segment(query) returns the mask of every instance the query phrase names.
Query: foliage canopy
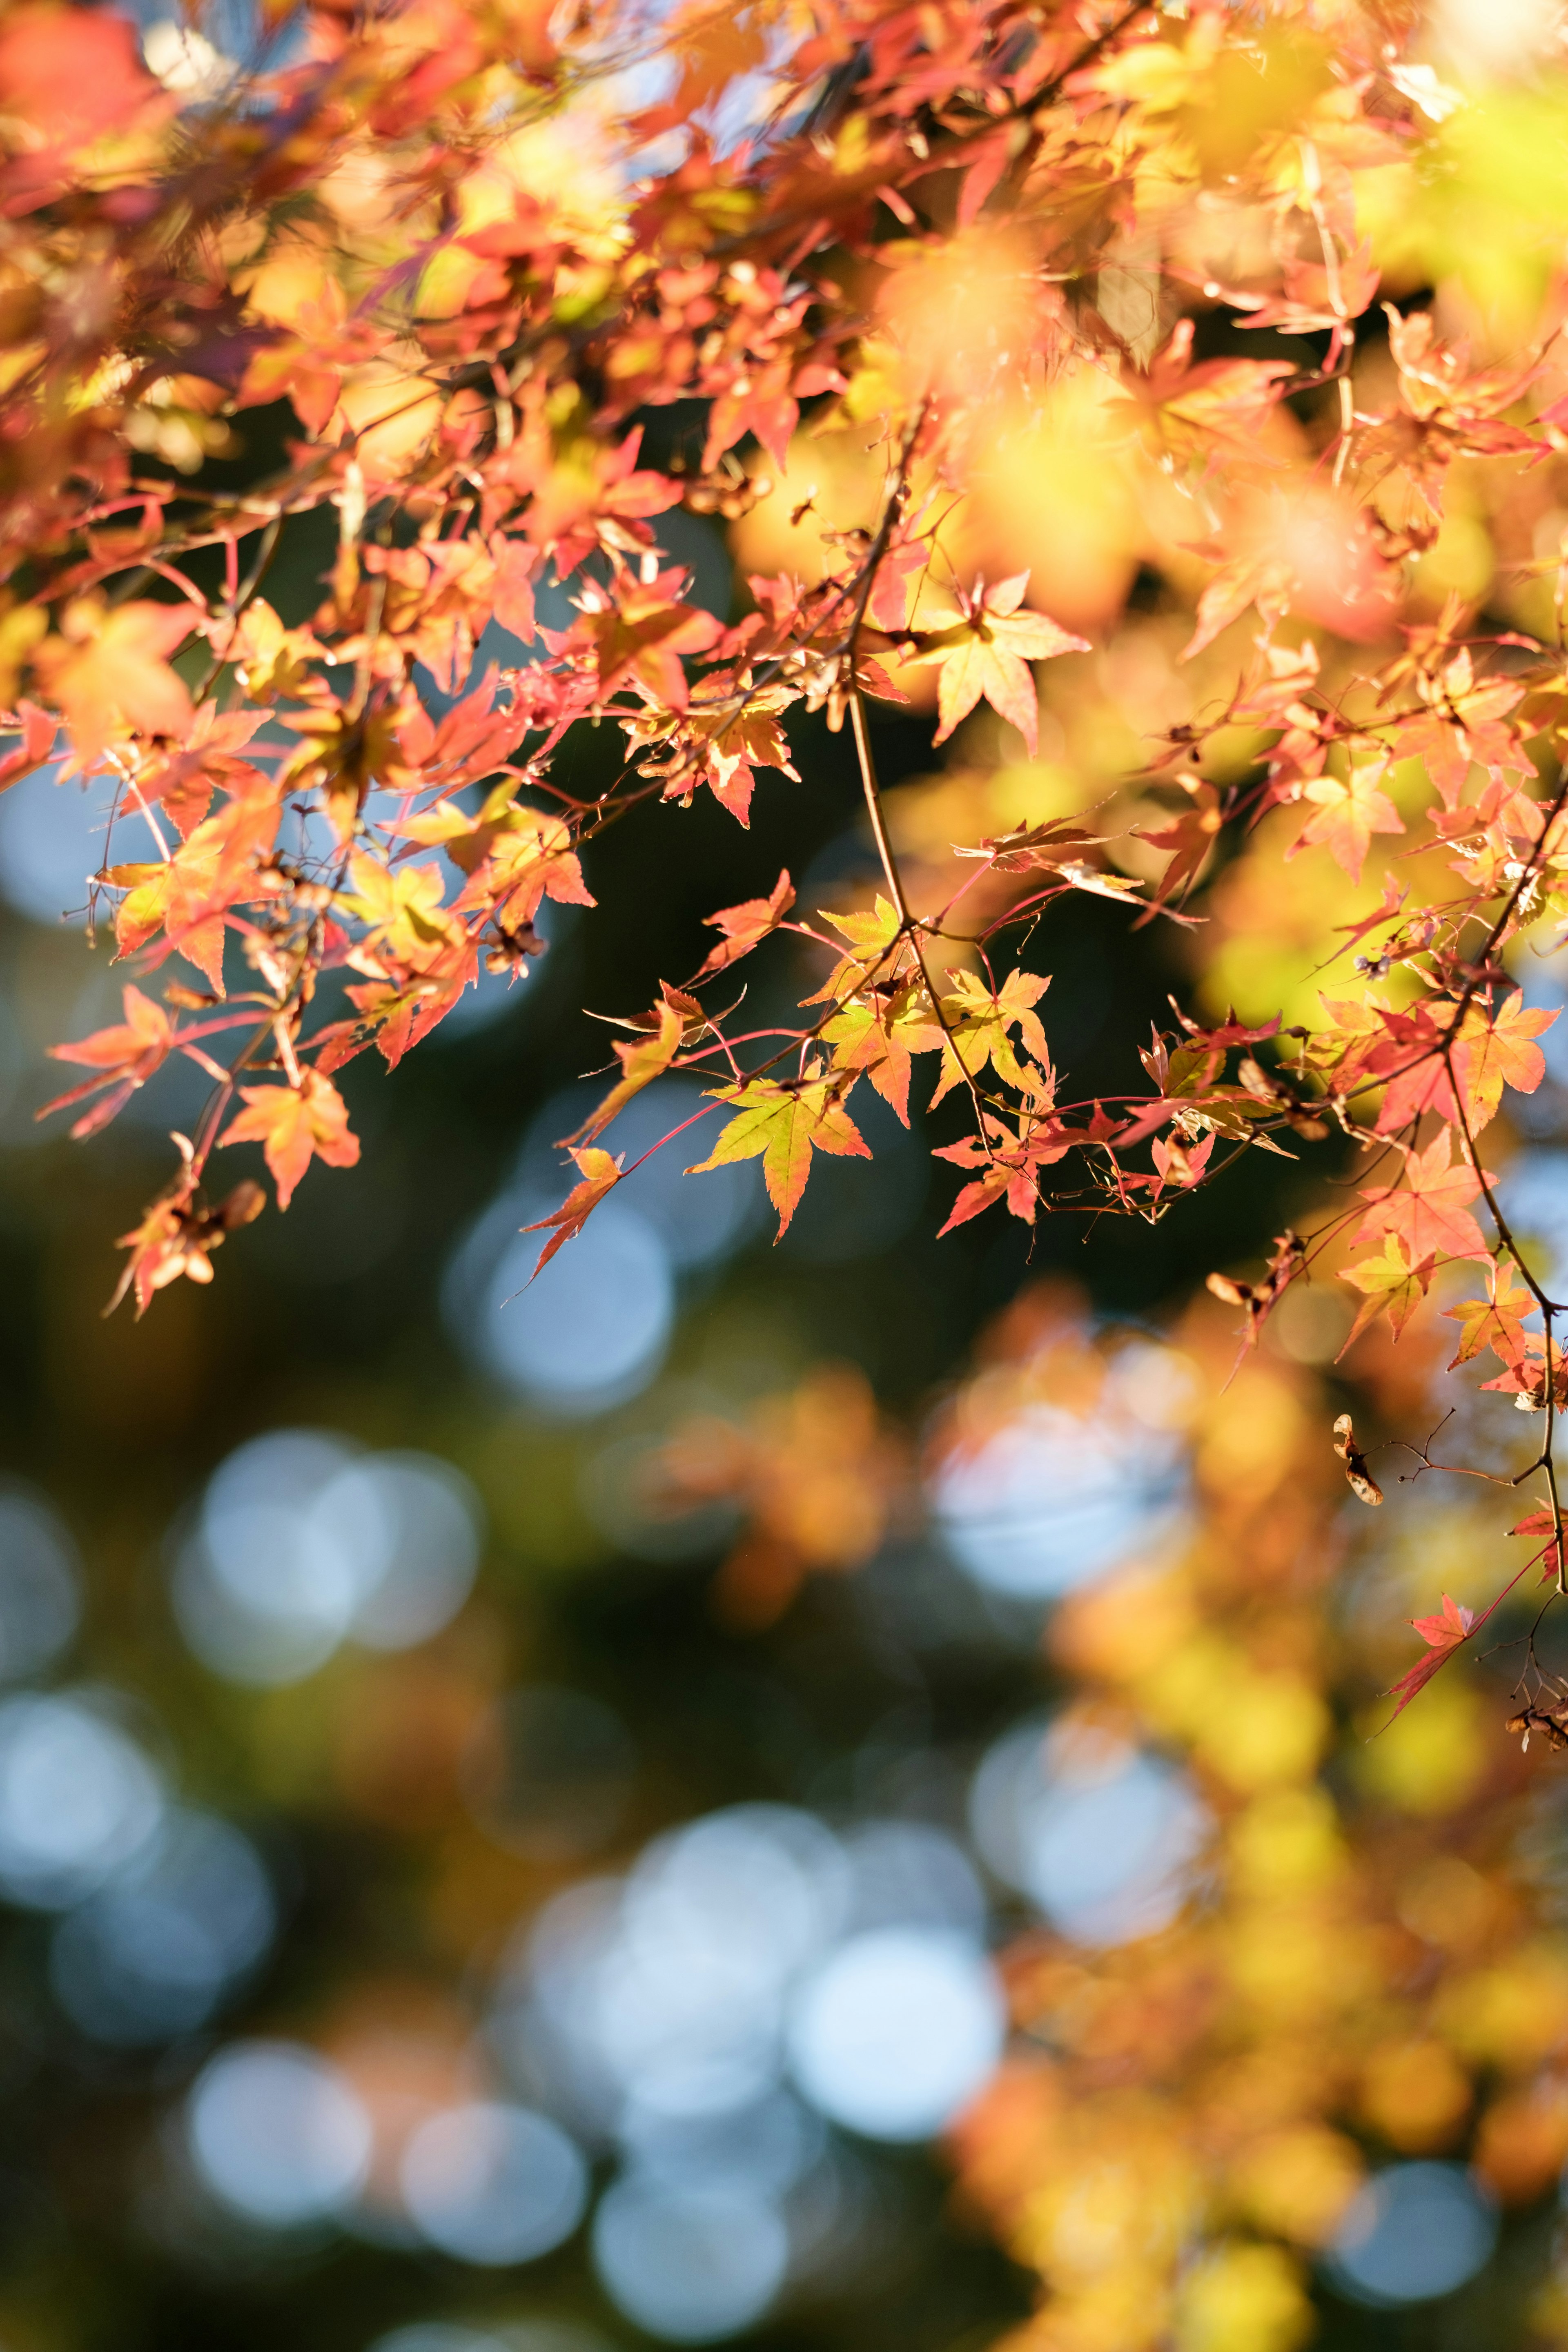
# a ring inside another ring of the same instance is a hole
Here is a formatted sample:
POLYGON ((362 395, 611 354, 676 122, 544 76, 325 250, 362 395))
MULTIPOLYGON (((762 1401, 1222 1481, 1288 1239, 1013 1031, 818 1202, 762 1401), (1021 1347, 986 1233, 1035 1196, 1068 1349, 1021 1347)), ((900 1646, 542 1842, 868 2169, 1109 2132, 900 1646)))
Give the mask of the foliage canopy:
MULTIPOLYGON (((1200 1317, 1206 1530, 1187 1564, 1074 1603, 1052 1637, 1084 1696, 1067 1733, 1090 1747, 1147 1728, 1205 1770, 1228 1873, 1216 1912, 1121 1963, 1016 1954, 1015 2014, 1049 2054, 1005 2074, 960 2143, 968 2186, 1047 2289, 1038 2352, 1152 2344, 1287 2352, 1307 2326, 1300 2266, 1357 2189, 1359 2130, 1409 2154, 1448 2147, 1484 2095, 1479 2161, 1501 2196, 1538 2194, 1568 2147, 1562 2080, 1537 2076, 1568 2012, 1560 1959, 1512 1947, 1519 1899, 1479 1847, 1446 1878, 1426 1828, 1346 1828, 1318 1783, 1338 1673, 1311 1549, 1332 1449, 1363 1504, 1384 1498, 1352 1419, 1247 1351, 1314 1273, 1352 1293, 1339 1328, 1366 1363, 1419 1317, 1543 1433, 1518 1475, 1410 1457, 1520 1488, 1518 1571, 1565 1590, 1553 1434, 1568 1392, 1555 1302, 1484 1158, 1543 1083, 1552 1013, 1528 985, 1568 919, 1568 366, 1563 358, 1568 62, 1546 19, 1471 6, 807 0, 550 8, 539 0, 263 1, 244 58, 196 10, 155 43, 108 8, 22 0, 0 16, 0 683, 5 790, 59 791, 107 772, 115 811, 89 900, 131 965, 120 1022, 53 1049, 80 1076, 54 1103, 89 1138, 181 1056, 212 1091, 124 1249, 138 1313, 268 1206, 258 1177, 214 1178, 229 1146, 258 1145, 280 1213, 306 1177, 360 1159, 338 1074, 372 1047, 394 1069, 487 974, 524 980, 554 908, 595 908, 595 843, 635 810, 710 795, 733 828, 735 885, 701 966, 604 1013, 619 1030, 601 1103, 569 1138, 542 1265, 624 1181, 616 1115, 665 1073, 695 1073, 715 1108, 690 1173, 756 1158, 784 1231, 821 1154, 869 1157, 855 1099, 947 1109, 948 1230, 983 1216, 1163 1219, 1249 1152, 1310 1156, 1347 1184, 1252 1270, 1207 1276, 1244 1327, 1234 1389, 1200 1317), (1054 918, 1079 894, 1169 936, 1170 1024, 1122 1041, 1120 1087, 1086 1093, 1053 1026, 1054 918), (757 873, 746 839, 753 801, 799 782, 792 711, 849 731, 880 879, 868 904, 757 873), (886 794, 876 772, 879 711, 931 711, 953 765, 886 794), (700 595, 689 519, 726 524, 747 584, 734 608, 700 595), (271 601, 286 554, 322 551, 312 610, 271 601), (1389 2021, 1415 1964, 1427 1969, 1419 2029, 1389 2021), (1211 2251, 1181 2268, 1194 2211, 1211 2251)), ((742 1493, 761 1528, 730 1581, 756 1614, 875 1542, 897 1475, 863 1399, 841 1451, 842 1401, 693 1475, 742 1493)), ((958 1397, 953 1428, 1110 1376, 1070 1318, 1024 1339, 958 1397)), ((1496 1609, 1428 1593, 1401 1709, 1496 1609)), ((1568 1745, 1568 1701, 1531 1653, 1513 1729, 1568 1745)), ((1481 1785, 1480 1765, 1427 1809, 1447 1820, 1481 1785)))

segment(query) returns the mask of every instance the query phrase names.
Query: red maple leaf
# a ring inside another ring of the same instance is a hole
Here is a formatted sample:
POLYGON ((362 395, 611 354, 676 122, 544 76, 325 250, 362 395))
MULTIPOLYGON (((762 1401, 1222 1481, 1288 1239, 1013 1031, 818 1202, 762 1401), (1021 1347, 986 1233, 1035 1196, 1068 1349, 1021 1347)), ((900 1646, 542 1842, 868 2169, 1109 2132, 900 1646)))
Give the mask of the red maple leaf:
POLYGON ((1458 1648, 1468 1640, 1479 1622, 1473 1612, 1444 1594, 1442 1613, 1410 1622, 1428 1645, 1427 1653, 1384 1694, 1398 1698, 1393 1721, 1426 1685, 1458 1648))
POLYGON ((1412 1266, 1438 1253, 1459 1258, 1487 1258, 1488 1246, 1468 1206, 1481 1193, 1480 1178, 1462 1160, 1451 1165, 1451 1130, 1444 1127, 1424 1152, 1411 1151, 1405 1165, 1405 1184, 1363 1189, 1361 1196, 1372 1204, 1356 1232, 1355 1244, 1395 1234, 1405 1243, 1412 1266))
POLYGON ((1560 1562, 1560 1552, 1556 1516, 1551 1509, 1542 1509, 1528 1515, 1509 1531, 1510 1535, 1544 1539, 1545 1549, 1536 1555, 1543 1563, 1543 1582, 1557 1577, 1560 1562))

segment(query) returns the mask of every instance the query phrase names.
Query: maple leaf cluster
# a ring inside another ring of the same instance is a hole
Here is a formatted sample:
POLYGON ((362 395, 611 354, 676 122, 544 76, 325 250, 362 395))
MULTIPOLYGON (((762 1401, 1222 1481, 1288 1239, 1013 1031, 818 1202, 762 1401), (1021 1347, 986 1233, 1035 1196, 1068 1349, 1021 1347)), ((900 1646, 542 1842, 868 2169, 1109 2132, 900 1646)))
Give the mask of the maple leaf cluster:
POLYGON ((488 974, 521 978, 541 953, 545 904, 595 909, 595 840, 634 806, 663 802, 677 857, 682 811, 708 793, 731 823, 737 885, 699 971, 627 1008, 601 1103, 573 1138, 540 1263, 573 1240, 625 1171, 614 1121, 662 1074, 695 1075, 717 1118, 690 1174, 756 1159, 784 1231, 820 1155, 869 1157, 855 1097, 942 1110, 960 1184, 944 1231, 987 1214, 1165 1217, 1250 1151, 1366 1154, 1356 1207, 1281 1244, 1264 1275, 1216 1274, 1251 1342, 1326 1250, 1357 1300, 1352 1342, 1384 1318, 1395 1336, 1469 1267, 1457 1370, 1489 1350, 1493 1388, 1542 1415, 1554 1554, 1563 1550, 1551 1445, 1565 1383, 1552 1301, 1502 1213, 1481 1132, 1543 1083, 1550 1011, 1525 1001, 1521 956, 1568 921, 1565 419, 1555 177, 1501 164, 1510 142, 1556 156, 1561 68, 1543 51, 1506 134, 1489 89, 1437 72, 1443 23, 1288 2, 1263 28, 1226 8, 817 0, 774 56, 766 8, 673 14, 659 34, 668 95, 621 116, 599 85, 629 26, 612 0, 576 12, 459 0, 316 5, 199 90, 159 82, 128 19, 65 0, 20 0, 0 25, 1 294, 8 330, 0 427, 0 789, 110 776, 116 818, 89 890, 131 967, 122 1022, 55 1049, 87 1076, 58 1100, 87 1137, 180 1060, 213 1090, 128 1249, 138 1310, 258 1211, 256 1179, 212 1202, 213 1155, 258 1147, 280 1211, 312 1168, 358 1160, 339 1073, 372 1047, 393 1068, 488 974), (1146 1045, 1119 1040, 1121 1090, 1087 1087, 1052 1046, 1053 910, 1080 894, 1166 929, 1192 985, 1146 1045), (803 714, 849 731, 881 880, 870 905, 800 906, 787 873, 764 897, 745 855, 752 801, 797 781, 803 714), (910 856, 875 767, 873 706, 912 701, 979 778, 942 847, 910 856), (1273 908, 1314 898, 1322 985, 1234 1002, 1222 980, 1234 907, 1268 861, 1273 908), (728 522, 745 583, 730 612, 706 610, 668 520, 679 509, 728 522), (336 546, 311 613, 286 618, 267 594, 279 544, 319 517, 336 546), (806 977, 795 1027, 743 1028, 734 967, 758 950, 806 977), (232 488, 248 417, 287 401, 295 430, 275 471, 232 488), (587 794, 570 747, 593 729, 619 744, 615 775, 587 794), (702 420, 685 460, 649 428, 679 403, 702 420), (1483 257, 1454 227, 1469 206, 1490 224, 1483 257))

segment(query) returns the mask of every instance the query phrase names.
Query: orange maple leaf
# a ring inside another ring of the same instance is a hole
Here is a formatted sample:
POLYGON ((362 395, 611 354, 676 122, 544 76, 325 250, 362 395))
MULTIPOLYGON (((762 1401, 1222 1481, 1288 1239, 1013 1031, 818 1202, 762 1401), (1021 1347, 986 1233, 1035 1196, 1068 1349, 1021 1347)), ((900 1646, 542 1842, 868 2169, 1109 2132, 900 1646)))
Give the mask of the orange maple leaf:
POLYGON ((136 779, 129 805, 164 808, 183 839, 206 816, 216 784, 251 797, 268 782, 261 771, 234 756, 252 740, 264 717, 259 710, 221 713, 211 701, 199 706, 183 747, 166 757, 157 755, 136 779))
POLYGON ((703 920, 708 927, 717 929, 722 935, 695 976, 698 981, 715 975, 742 957, 776 929, 795 901, 795 892, 787 869, 782 871, 770 897, 751 899, 717 911, 703 920))
POLYGON ((1484 1125, 1497 1113, 1505 1085, 1523 1093, 1533 1093, 1544 1079, 1546 1067, 1544 1053, 1535 1041, 1557 1020, 1558 1012, 1526 1008, 1521 989, 1489 1020, 1483 1014, 1466 1023, 1464 1032, 1452 1049, 1452 1062, 1474 1125, 1484 1125))
POLYGON ((1378 786, 1386 771, 1382 762, 1354 769, 1344 782, 1327 775, 1313 778, 1303 786, 1304 797, 1318 804, 1318 814, 1311 817, 1285 853, 1288 860, 1310 845, 1326 845, 1353 883, 1358 883, 1373 833, 1403 833, 1405 829, 1395 805, 1378 786))
POLYGON ((1039 1171, 1063 1159, 1078 1139, 1048 1114, 1041 1118, 1026 1106, 1020 1113, 1016 1136, 1000 1119, 985 1115, 987 1143, 972 1135, 954 1144, 935 1149, 934 1156, 984 1171, 960 1192, 938 1237, 944 1235, 1005 1197, 1010 1214, 1033 1226, 1040 1198, 1039 1171))
POLYGON ((1522 1318, 1534 1312, 1535 1303, 1529 1290, 1512 1284, 1495 1263, 1488 1268, 1488 1297, 1464 1301, 1443 1311, 1447 1318, 1459 1321, 1462 1328, 1458 1349, 1447 1369, 1451 1371, 1487 1348, 1506 1364, 1517 1364, 1526 1353, 1522 1318))
POLYGON ((521 542, 502 539, 494 542, 495 575, 492 592, 494 614, 500 626, 526 645, 533 643, 536 627, 535 601, 532 581, 539 561, 537 551, 521 542))
MULTIPOLYGON (((700 709, 693 710, 695 730, 705 739, 699 774, 706 781, 716 800, 747 828, 757 768, 772 768, 798 782, 800 773, 790 760, 787 740, 775 714, 787 698, 776 693, 771 706, 755 700, 710 731, 701 726, 700 709)), ((664 797, 689 799, 692 772, 689 771, 670 781, 664 797)))
POLYGON ((709 651, 723 633, 721 624, 707 612, 679 599, 687 574, 673 571, 662 574, 647 587, 627 592, 605 610, 586 612, 578 629, 597 649, 599 695, 605 698, 635 677, 652 700, 678 712, 685 712, 689 693, 680 656, 709 651))
POLYGON ((240 1089, 246 1108, 231 1122, 223 1140, 226 1145, 251 1139, 262 1143, 267 1165, 276 1182, 279 1211, 285 1211, 313 1155, 331 1166, 345 1167, 358 1163, 361 1141, 349 1130, 347 1108, 330 1079, 309 1066, 300 1070, 299 1086, 268 1085, 240 1089))
POLYGON ((0 793, 39 767, 51 751, 57 730, 57 719, 26 698, 19 701, 13 723, 23 738, 18 749, 0 758, 0 793))
POLYGON ((762 1156, 766 1191, 780 1216, 779 1239, 787 1228, 805 1186, 815 1150, 837 1156, 871 1157, 870 1150, 843 1108, 843 1081, 818 1077, 792 1089, 762 1078, 714 1091, 711 1098, 733 1106, 737 1114, 724 1128, 710 1158, 686 1171, 693 1174, 762 1156))
POLYGON ((583 1177, 559 1209, 521 1230, 530 1233, 549 1231, 550 1236, 543 1246, 530 1280, 533 1280, 565 1242, 576 1236, 597 1204, 622 1178, 625 1154, 616 1159, 603 1150, 592 1147, 573 1150, 571 1155, 583 1177))
POLYGON ((524 806, 511 799, 510 787, 503 782, 489 796, 476 821, 451 803, 443 803, 426 818, 411 818, 404 830, 418 840, 440 841, 450 857, 470 876, 450 911, 457 914, 485 908, 505 929, 515 933, 531 922, 546 895, 558 903, 593 906, 596 903, 587 888, 568 826, 563 818, 524 806))
POLYGON ((1543 1508, 1530 1514, 1510 1529, 1510 1535, 1544 1538, 1545 1549, 1535 1556, 1542 1562, 1544 1582, 1557 1576, 1559 1565, 1559 1549, 1556 1516, 1551 1508, 1543 1508))
POLYGON ((632 1043, 616 1042, 613 1050, 622 1065, 623 1075, 585 1121, 563 1141, 567 1148, 597 1138, 629 1100, 668 1068, 684 1039, 687 1021, 702 1011, 696 1001, 661 982, 662 999, 646 1018, 645 1033, 632 1043))
POLYGON ((122 990, 123 1024, 108 1026, 81 1040, 47 1047, 50 1057, 89 1067, 100 1073, 45 1105, 35 1116, 40 1119, 106 1087, 111 1090, 72 1125, 71 1137, 82 1139, 109 1124, 130 1097, 164 1062, 175 1037, 165 1010, 128 983, 122 990))
POLYGON ((65 716, 79 765, 89 768, 100 757, 111 736, 127 726, 148 733, 183 737, 192 722, 193 708, 184 682, 168 666, 168 656, 193 631, 192 607, 135 601, 110 609, 97 597, 80 597, 66 606, 58 631, 38 646, 33 659, 38 675, 65 716))
POLYGON ((1069 633, 1043 614, 1018 611, 1029 575, 1025 572, 961 598, 962 622, 928 639, 907 667, 940 664, 938 744, 945 740, 984 696, 996 712, 1022 734, 1031 759, 1037 750, 1037 697, 1027 662, 1089 648, 1089 641, 1069 633))
POLYGON ((1193 794, 1192 805, 1172 815, 1159 827, 1133 828, 1133 837, 1170 854, 1169 862, 1159 884, 1156 900, 1139 917, 1136 929, 1152 920, 1160 907, 1184 887, 1194 883, 1215 846, 1223 821, 1220 796, 1213 785, 1195 778, 1186 787, 1193 794))
POLYGON ((282 811, 267 780, 252 793, 238 795, 200 824, 170 859, 107 867, 98 878, 128 891, 116 912, 116 940, 120 956, 130 954, 163 929, 167 944, 201 970, 216 993, 222 996, 225 918, 227 908, 274 886, 255 862, 272 846, 282 811))
POLYGON ((913 1004, 913 991, 901 987, 887 996, 874 991, 869 997, 850 1003, 824 1024, 820 1035, 833 1049, 833 1066, 838 1070, 863 1074, 908 1129, 913 1051, 931 1049, 931 1025, 913 1004))

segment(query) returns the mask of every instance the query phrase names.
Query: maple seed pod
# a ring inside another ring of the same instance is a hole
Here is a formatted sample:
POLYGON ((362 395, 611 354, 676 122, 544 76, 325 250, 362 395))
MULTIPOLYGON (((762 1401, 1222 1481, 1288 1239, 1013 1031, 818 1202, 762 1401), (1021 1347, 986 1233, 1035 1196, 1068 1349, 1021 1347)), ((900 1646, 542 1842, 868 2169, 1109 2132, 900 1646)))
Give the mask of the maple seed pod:
POLYGON ((1345 1465, 1347 1482, 1359 1499, 1370 1506, 1380 1506, 1384 1498, 1382 1490, 1371 1475, 1364 1456, 1355 1444, 1352 1415, 1342 1412, 1333 1423, 1333 1450, 1345 1465))
POLYGON ((1568 1714, 1568 1706, 1560 1702, 1554 1709, 1547 1709, 1532 1704, 1508 1718, 1504 1727, 1507 1733, 1521 1735, 1521 1751, 1527 1753, 1532 1734, 1539 1733, 1552 1750, 1568 1751, 1568 1729, 1563 1717, 1568 1714))

